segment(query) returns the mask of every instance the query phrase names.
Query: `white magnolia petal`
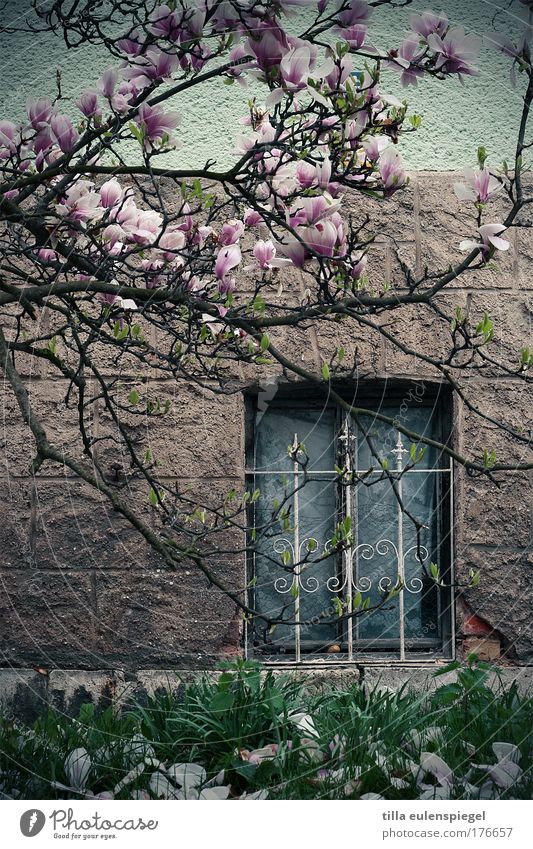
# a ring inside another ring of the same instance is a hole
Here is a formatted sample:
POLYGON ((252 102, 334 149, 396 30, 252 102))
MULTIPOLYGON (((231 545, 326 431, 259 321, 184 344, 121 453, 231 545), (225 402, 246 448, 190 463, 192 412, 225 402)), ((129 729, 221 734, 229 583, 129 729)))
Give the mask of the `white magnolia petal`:
POLYGON ((319 93, 316 89, 309 85, 308 84, 307 89, 313 100, 318 102, 330 111, 332 111, 332 105, 330 101, 323 95, 319 93))
POLYGON ((119 302, 123 309, 128 310, 138 310, 139 308, 135 301, 132 299, 123 299, 120 297, 116 299, 119 302))
POLYGON ((76 748, 68 755, 64 763, 65 772, 72 787, 77 790, 83 792, 85 789, 91 767, 91 759, 85 748, 76 748))
POLYGON ((476 200, 476 195, 473 189, 465 184, 461 183, 454 183, 454 192, 459 200, 476 200))
POLYGON ((151 777, 149 785, 150 790, 155 797, 159 799, 179 799, 184 797, 168 779, 167 777, 160 772, 154 772, 151 777))
POLYGON ((251 793, 244 793, 237 799, 242 800, 264 800, 268 798, 268 790, 261 790, 251 793))
POLYGON ((420 768, 423 773, 429 773, 434 776, 441 785, 449 785, 453 784, 454 778, 453 772, 446 762, 441 757, 434 753, 426 752, 422 752, 420 760, 420 768))
POLYGON ((310 737, 317 737, 319 736, 314 724, 312 717, 308 714, 304 713, 296 712, 289 715, 289 720, 295 724, 298 729, 310 737))
POLYGON ((509 760, 517 764, 519 763, 520 757, 520 752, 519 747, 511 743, 499 742, 493 742, 492 747, 493 751, 498 761, 509 760))
POLYGON ((488 773, 494 783, 503 788, 506 789, 514 785, 522 775, 522 771, 520 767, 511 761, 504 761, 488 767, 488 773))
POLYGON ((511 243, 497 236, 489 236, 488 241, 498 250, 505 251, 509 249, 511 243))
POLYGON ((168 767, 167 773, 177 784, 186 789, 204 784, 207 778, 207 774, 204 768, 198 764, 190 763, 176 763, 168 767))
POLYGON ((285 91, 281 88, 274 88, 267 97, 265 101, 265 107, 267 111, 283 100, 285 96, 285 91))
POLYGON ((220 786, 218 787, 208 788, 201 791, 198 797, 202 800, 226 800, 229 795, 229 787, 225 786, 220 786))
POLYGON ((470 239, 461 241, 459 245, 459 250, 464 251, 470 251, 480 246, 480 243, 470 239))
POLYGON ((145 767, 145 763, 140 763, 127 773, 124 777, 114 788, 114 794, 117 795, 123 788, 137 779, 144 771, 145 767))
POLYGON ((221 770, 216 776, 203 784, 204 789, 222 785, 225 775, 224 770, 221 770))

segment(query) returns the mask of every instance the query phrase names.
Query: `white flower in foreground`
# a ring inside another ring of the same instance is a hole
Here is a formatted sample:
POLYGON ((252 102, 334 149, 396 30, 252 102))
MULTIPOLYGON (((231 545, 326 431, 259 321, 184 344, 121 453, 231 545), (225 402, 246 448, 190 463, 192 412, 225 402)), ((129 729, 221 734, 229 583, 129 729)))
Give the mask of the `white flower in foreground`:
POLYGON ((422 792, 419 799, 449 799, 452 788, 455 782, 455 777, 453 772, 443 759, 435 753, 427 752, 422 752, 420 756, 420 762, 418 766, 414 765, 412 767, 418 787, 422 792), (433 776, 436 780, 437 784, 426 783, 425 779, 427 775, 433 776))
POLYGON ((72 789, 77 792, 83 793, 85 790, 89 774, 92 766, 91 759, 85 748, 75 748, 67 757, 64 763, 64 767, 65 773, 72 789))
POLYGON ((174 784, 160 771, 154 772, 150 781, 150 790, 156 798, 163 799, 192 800, 227 800, 230 790, 229 786, 219 786, 224 778, 224 772, 219 772, 211 781, 206 781, 207 776, 204 768, 197 764, 179 763, 170 766, 167 770, 167 774, 174 780, 174 784), (174 785, 179 785, 180 790, 174 785))
POLYGON ((268 790, 261 790, 251 793, 243 793, 237 800, 264 800, 268 798, 268 790))
POLYGON ((313 737, 317 738, 319 736, 314 724, 312 717, 308 714, 299 712, 296 712, 289 714, 289 720, 296 725, 300 732, 304 733, 308 737, 313 737))
POLYGON ((454 183, 454 192, 460 201, 474 201, 485 204, 494 194, 503 188, 503 185, 489 170, 486 166, 481 169, 477 169, 468 168, 464 170, 465 183, 454 183))
POLYGON ((463 240, 458 247, 462 251, 470 251, 479 248, 483 254, 489 253, 492 248, 503 251, 509 250, 510 244, 507 240, 501 238, 501 234, 506 230, 505 225, 498 223, 486 224, 479 227, 478 231, 481 237, 481 241, 471 240, 472 239, 463 240))
MULTIPOLYGON (((492 783, 503 790, 507 790, 519 782, 523 777, 523 771, 518 763, 520 756, 520 751, 516 745, 507 743, 495 742, 492 747, 497 760, 497 764, 481 765, 476 765, 476 768, 486 772, 490 780, 488 784, 492 783)), ((487 792, 494 792, 491 788, 484 785, 481 790, 487 792)))

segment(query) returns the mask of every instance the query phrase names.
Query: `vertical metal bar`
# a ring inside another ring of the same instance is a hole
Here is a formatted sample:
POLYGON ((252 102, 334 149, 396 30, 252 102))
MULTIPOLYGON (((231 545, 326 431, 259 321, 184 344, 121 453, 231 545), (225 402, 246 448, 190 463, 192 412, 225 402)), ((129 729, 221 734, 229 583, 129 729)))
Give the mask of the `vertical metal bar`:
POLYGON ((400 620, 399 624, 400 648, 400 661, 405 661, 405 632, 404 609, 405 602, 404 593, 405 575, 403 545, 403 513, 401 504, 402 500, 402 478, 401 473, 403 469, 403 461, 402 456, 405 451, 403 447, 402 438, 399 432, 396 447, 396 470, 398 473, 398 546, 398 580, 401 584, 401 588, 399 594, 399 616, 400 620))
POLYGON ((294 558, 293 569, 294 573, 293 584, 295 588, 294 602, 295 628, 295 660, 298 664, 301 659, 301 637, 300 614, 300 558, 299 525, 299 494, 298 490, 299 478, 299 468, 297 460, 298 436, 295 432, 293 447, 294 454, 293 471, 294 494, 293 497, 294 501, 293 505, 294 509, 294 558))
POLYGON ((456 634, 455 611, 455 575, 454 552, 454 527, 455 517, 454 513, 455 509, 454 494, 455 477, 454 460, 450 458, 450 465, 448 487, 450 503, 450 544, 449 548, 450 552, 450 561, 449 578, 451 586, 448 600, 450 608, 449 617, 450 625, 451 653, 451 658, 455 660, 456 650, 456 634))
MULTIPOLYGON (((349 414, 345 412, 343 428, 343 439, 345 447, 345 464, 346 470, 349 476, 349 481, 345 488, 345 516, 352 518, 351 533, 353 532, 352 499, 352 487, 351 474, 352 470, 350 436, 350 425, 349 414)), ((353 596, 353 548, 351 544, 344 551, 344 570, 346 578, 346 600, 348 612, 352 614, 353 596)), ((353 618, 347 619, 347 644, 348 660, 353 661, 353 618)))

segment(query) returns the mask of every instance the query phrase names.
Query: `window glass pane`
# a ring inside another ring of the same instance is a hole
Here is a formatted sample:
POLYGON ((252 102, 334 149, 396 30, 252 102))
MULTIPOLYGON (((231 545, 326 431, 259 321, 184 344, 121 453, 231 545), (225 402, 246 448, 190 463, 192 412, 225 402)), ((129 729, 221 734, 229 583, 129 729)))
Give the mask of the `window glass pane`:
MULTIPOLYGON (((333 643, 346 643, 347 627, 337 621, 332 597, 346 598, 346 577, 340 572, 340 555, 327 555, 327 545, 343 512, 335 470, 338 461, 336 444, 337 410, 330 408, 304 408, 297 406, 271 406, 257 423, 255 445, 255 485, 262 493, 255 505, 256 546, 254 603, 257 609, 273 618, 296 619, 294 591, 298 582, 302 652, 324 649, 333 643), (295 439, 304 444, 309 460, 307 481, 287 452, 295 439), (275 503, 284 501, 290 512, 287 528, 271 521, 275 503), (293 565, 303 560, 299 577, 294 574, 293 565), (334 619, 330 625, 322 625, 320 619, 334 619)), ((426 446, 423 458, 397 479, 404 511, 400 507, 389 478, 382 478, 380 460, 386 460, 389 471, 397 472, 399 425, 440 442, 441 424, 432 407, 422 407, 415 399, 410 405, 382 406, 378 411, 391 419, 391 424, 368 417, 353 425, 352 466, 359 475, 350 489, 353 541, 353 592, 359 591, 373 606, 380 605, 384 592, 397 585, 399 566, 403 565, 405 583, 403 592, 405 649, 408 655, 424 642, 440 640, 440 592, 432 579, 427 577, 419 556, 428 570, 433 561, 443 570, 440 555, 441 474, 438 469, 447 465, 436 448, 426 446), (424 526, 418 535, 408 512, 424 526)), ((356 618, 353 623, 354 649, 397 651, 400 639, 400 596, 396 596, 374 611, 356 618)), ((257 643, 291 651, 295 648, 295 625, 278 625, 271 634, 258 619, 253 636, 257 643)), ((410 438, 401 434, 401 470, 410 463, 410 438)))
MULTIPOLYGON (((391 469, 395 461, 395 455, 391 453, 396 446, 398 431, 396 427, 378 419, 364 416, 360 418, 358 445, 358 468, 362 470, 377 465, 380 459, 386 459, 391 469), (378 456, 377 460, 372 452, 371 445, 378 456), (369 436, 365 439, 364 433, 369 436)), ((406 409, 402 405, 398 407, 384 406, 379 408, 379 413, 388 417, 402 426, 422 436, 434 439, 438 439, 439 430, 438 423, 431 407, 410 406, 406 409)), ((439 453, 436 448, 426 445, 424 455, 416 468, 426 469, 438 467, 439 459, 439 453)), ((404 448, 409 449, 411 443, 409 437, 402 435, 404 448)))
MULTIPOLYGON (((262 417, 256 432, 256 485, 262 492, 256 506, 256 528, 265 528, 271 520, 274 499, 281 501, 287 494, 290 507, 290 528, 283 531, 277 526, 260 534, 257 542, 255 602, 257 608, 274 616, 294 620, 294 598, 290 591, 294 574, 280 565, 283 550, 290 553, 290 566, 308 555, 308 561, 303 565, 299 583, 300 621, 305 622, 301 631, 302 645, 306 648, 305 641, 327 643, 335 640, 338 627, 318 624, 316 618, 329 611, 328 618, 334 618, 334 612, 330 610, 332 593, 328 586, 328 580, 335 576, 335 556, 316 562, 324 553, 325 547, 333 532, 336 520, 336 496, 334 479, 335 451, 335 413, 332 409, 302 410, 286 410, 272 407, 262 417), (294 464, 287 451, 296 434, 299 442, 304 444, 309 460, 308 466, 309 478, 305 484, 303 473, 298 474, 297 506, 294 493, 295 485, 294 464), (298 535, 294 531, 294 516, 296 506, 298 510, 298 535), (295 550, 295 542, 299 543, 299 554, 295 550)), ((284 643, 290 650, 294 644, 294 628, 278 625, 269 638, 274 645, 284 643)))
MULTIPOLYGON (((357 584, 364 598, 370 597, 372 607, 382 600, 381 591, 395 585, 401 558, 405 576, 404 605, 406 648, 414 647, 417 640, 435 639, 439 636, 438 591, 433 581, 426 577, 418 556, 425 562, 427 571, 431 561, 438 562, 438 474, 433 470, 438 467, 439 457, 436 449, 427 446, 423 459, 401 477, 401 498, 406 511, 402 513, 389 479, 381 480, 377 457, 386 460, 390 471, 396 469, 398 430, 389 424, 370 419, 363 421, 363 428, 356 428, 357 440, 356 459, 359 472, 374 467, 374 473, 357 485, 355 495, 356 536, 354 564, 357 584), (425 526, 420 532, 420 549, 417 548, 417 531, 407 511, 425 526), (372 444, 364 437, 366 431, 372 444), (403 536, 400 542, 400 522, 403 536)), ((380 609, 359 617, 355 625, 356 636, 380 648, 380 642, 399 641, 399 597, 386 602, 380 609)), ((419 434, 438 439, 436 419, 429 407, 403 408, 385 407, 379 411, 419 434)), ((402 469, 409 461, 410 439, 402 435, 402 469)))

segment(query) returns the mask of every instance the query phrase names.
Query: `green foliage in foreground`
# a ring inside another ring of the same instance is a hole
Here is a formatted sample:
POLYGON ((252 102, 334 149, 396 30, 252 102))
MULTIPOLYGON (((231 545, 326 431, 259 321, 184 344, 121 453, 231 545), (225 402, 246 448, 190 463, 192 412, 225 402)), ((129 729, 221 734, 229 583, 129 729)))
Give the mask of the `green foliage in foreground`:
POLYGON ((533 699, 519 694, 515 683, 505 690, 501 682, 489 689, 487 679, 498 675, 497 670, 470 657, 468 665, 451 664, 439 672, 453 671, 455 681, 428 690, 418 694, 404 687, 394 693, 378 687, 369 692, 358 686, 312 693, 309 682, 267 672, 251 662, 227 665, 218 679, 207 677, 181 688, 179 696, 163 694, 120 711, 96 711, 90 703, 83 706, 75 720, 53 711, 41 716, 30 729, 7 717, 0 719, 0 791, 4 798, 170 798, 248 798, 253 794, 272 799, 336 798, 355 799, 375 794, 387 799, 531 798, 533 788, 531 727, 533 699))

